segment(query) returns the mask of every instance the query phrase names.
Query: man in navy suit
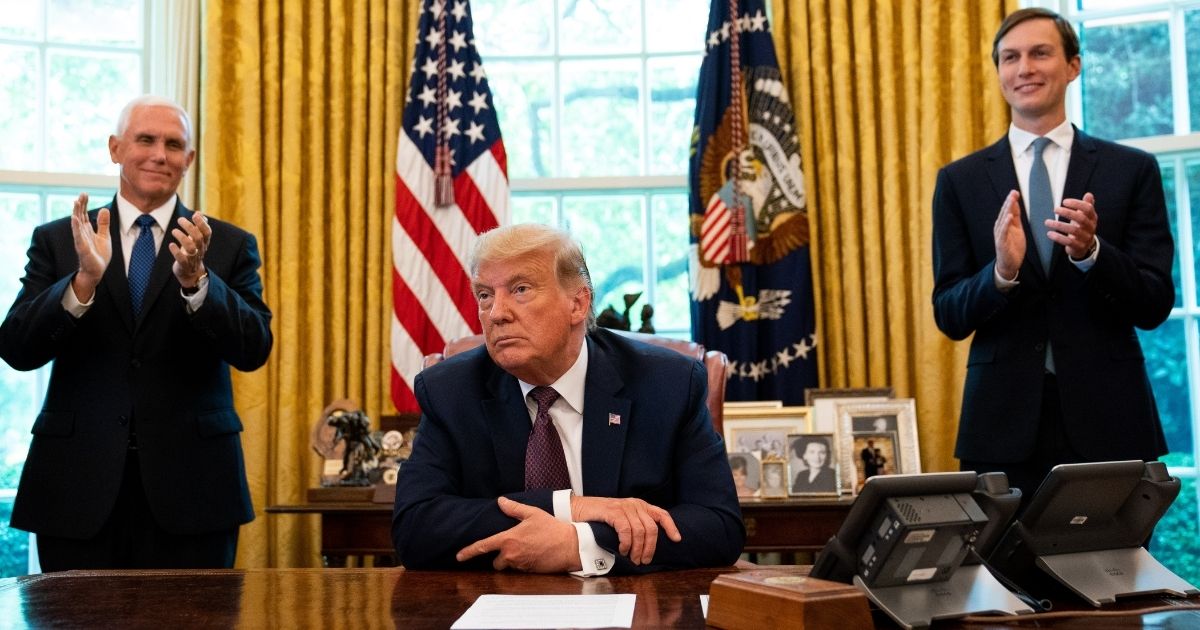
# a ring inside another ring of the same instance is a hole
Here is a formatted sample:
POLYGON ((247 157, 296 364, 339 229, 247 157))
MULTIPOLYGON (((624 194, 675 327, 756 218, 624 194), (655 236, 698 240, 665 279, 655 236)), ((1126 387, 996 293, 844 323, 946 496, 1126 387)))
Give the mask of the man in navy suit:
POLYGON ((1152 329, 1166 320, 1175 299, 1171 271, 1173 248, 1157 161, 1148 153, 1091 137, 1072 126, 1066 119, 1065 96, 1068 84, 1080 75, 1079 43, 1070 22, 1045 9, 1022 9, 1006 17, 995 36, 993 52, 1001 90, 1011 109, 1010 133, 993 145, 950 164, 939 172, 933 201, 934 311, 938 327, 956 341, 975 334, 970 349, 956 452, 963 469, 1007 472, 1011 484, 1031 495, 1052 466, 1062 463, 1130 459, 1154 460, 1167 450, 1135 328, 1152 329))
POLYGON ((399 561, 410 569, 491 568, 545 573, 568 572, 586 575, 733 564, 742 550, 745 534, 723 442, 714 431, 706 404, 707 377, 703 365, 674 351, 634 341, 595 326, 592 285, 580 247, 564 232, 541 225, 526 224, 495 229, 480 237, 468 263, 486 344, 449 358, 417 375, 413 386, 423 414, 411 458, 402 465, 398 481, 392 533, 399 561))
POLYGON ((15 369, 32 370, 54 361, 43 407, 32 428, 33 436, 13 508, 11 526, 36 533, 42 569, 232 567, 239 525, 253 518, 240 441, 241 423, 234 410, 229 366, 251 371, 266 362, 271 347, 270 312, 263 302, 255 237, 241 229, 188 210, 177 200, 176 189, 195 156, 187 113, 171 100, 148 96, 132 100, 123 110, 109 144, 111 160, 120 166, 120 186, 112 203, 88 212, 86 193, 76 199, 72 216, 35 228, 20 292, 0 328, 0 356, 15 369))

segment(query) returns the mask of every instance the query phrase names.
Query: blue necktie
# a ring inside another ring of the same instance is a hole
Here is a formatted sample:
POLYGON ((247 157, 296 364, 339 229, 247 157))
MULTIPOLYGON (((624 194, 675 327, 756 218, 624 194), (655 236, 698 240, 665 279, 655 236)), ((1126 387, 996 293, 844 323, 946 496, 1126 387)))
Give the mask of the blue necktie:
POLYGON ((140 227, 140 232, 133 246, 130 258, 128 274, 129 286, 134 316, 139 314, 154 262, 155 256, 155 250, 154 239, 151 227, 155 222, 154 218, 148 214, 143 214, 136 219, 135 224, 140 227))
POLYGON ((1039 258, 1043 271, 1048 273, 1054 243, 1047 237, 1047 230, 1044 221, 1055 217, 1053 195, 1049 174, 1043 158, 1043 151, 1052 140, 1045 137, 1039 137, 1033 141, 1034 155, 1029 177, 1028 189, 1029 197, 1029 220, 1039 258))
MULTIPOLYGON (((1050 138, 1040 137, 1033 141, 1034 156, 1029 179, 1029 219, 1036 247, 1043 271, 1048 274, 1053 247, 1053 243, 1047 235, 1048 228, 1044 224, 1045 220, 1055 217, 1053 197, 1048 170, 1043 159, 1043 151, 1051 142, 1050 138)), ((1051 343, 1047 340, 1044 367, 1047 372, 1054 373, 1055 367, 1051 343)))

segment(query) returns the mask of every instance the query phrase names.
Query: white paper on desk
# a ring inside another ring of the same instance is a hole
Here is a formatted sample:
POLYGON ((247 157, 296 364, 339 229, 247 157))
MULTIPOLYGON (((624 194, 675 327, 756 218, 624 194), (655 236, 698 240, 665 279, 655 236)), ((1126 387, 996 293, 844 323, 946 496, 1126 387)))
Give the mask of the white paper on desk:
POLYGON ((452 630, 501 629, 526 629, 631 627, 636 600, 636 594, 570 595, 503 595, 489 594, 480 596, 464 614, 451 626, 452 630))

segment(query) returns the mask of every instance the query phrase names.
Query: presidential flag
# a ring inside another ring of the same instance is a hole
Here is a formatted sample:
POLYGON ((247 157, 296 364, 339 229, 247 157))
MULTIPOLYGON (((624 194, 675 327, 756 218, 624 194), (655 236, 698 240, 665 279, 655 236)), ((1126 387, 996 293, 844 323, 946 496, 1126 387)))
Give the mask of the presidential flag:
POLYGON ((505 152, 483 65, 474 45, 473 25, 467 0, 423 0, 412 80, 406 99, 396 161, 396 200, 392 236, 394 314, 391 329, 391 396, 398 411, 418 410, 411 386, 425 354, 442 351, 447 340, 481 331, 465 260, 478 234, 508 221, 509 192, 505 152))
POLYGON ((731 12, 731 0, 713 0, 701 69, 689 172, 690 185, 692 326, 694 341, 728 354, 730 362, 726 394, 728 400, 781 400, 786 404, 803 404, 803 388, 817 386, 816 337, 806 200, 794 114, 778 65, 762 0, 736 0, 736 12, 731 12))

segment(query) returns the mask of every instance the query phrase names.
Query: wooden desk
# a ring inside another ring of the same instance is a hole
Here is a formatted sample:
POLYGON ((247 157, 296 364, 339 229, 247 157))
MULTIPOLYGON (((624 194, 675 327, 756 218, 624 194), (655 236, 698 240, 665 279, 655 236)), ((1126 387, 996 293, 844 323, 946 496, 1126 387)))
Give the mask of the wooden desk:
MULTIPOLYGON (((741 499, 741 507, 747 531, 746 553, 819 551, 840 526, 853 503, 853 497, 821 499, 791 499, 781 500, 741 499)), ((394 551, 390 536, 392 506, 388 504, 366 503, 311 502, 305 504, 270 506, 265 511, 275 514, 319 514, 321 521, 321 553, 327 567, 344 567, 347 559, 354 556, 375 556, 376 567, 391 565, 394 551)))
MULTIPOLYGON (((0 625, 18 627, 173 628, 269 628, 345 627, 352 628, 447 628, 482 594, 565 594, 636 593, 634 628, 704 628, 699 598, 718 574, 738 570, 731 567, 722 569, 701 569, 634 576, 584 579, 561 575, 530 575, 489 572, 409 572, 402 569, 287 569, 167 571, 78 571, 0 579, 0 625)), ((1140 621, 1156 627, 1198 627, 1200 615, 1196 610, 1180 610, 1144 618, 1054 619, 1038 621, 1039 628, 1141 627, 1140 621)), ((1139 597, 1104 609, 1127 609, 1181 600, 1139 597)), ((935 628, 1005 628, 999 619, 994 623, 970 625, 938 622, 935 628)), ((889 619, 875 615, 876 627, 895 628, 889 619)))

